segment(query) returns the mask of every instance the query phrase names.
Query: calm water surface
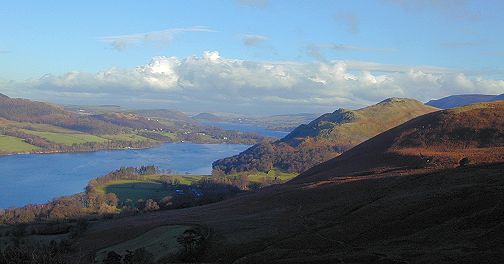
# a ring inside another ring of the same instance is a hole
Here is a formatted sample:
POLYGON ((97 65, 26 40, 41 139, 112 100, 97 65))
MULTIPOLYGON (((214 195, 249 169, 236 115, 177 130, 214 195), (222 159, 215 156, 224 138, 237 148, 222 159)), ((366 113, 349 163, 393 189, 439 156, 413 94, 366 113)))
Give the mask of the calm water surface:
POLYGON ((207 121, 205 122, 201 122, 201 123, 222 128, 226 130, 234 130, 238 131, 255 133, 264 136, 268 137, 281 138, 285 137, 289 132, 272 130, 267 129, 263 127, 258 126, 251 124, 240 123, 224 122, 211 122, 207 121))
POLYGON ((41 154, 17 155, 0 157, 0 208, 7 208, 13 206, 20 206, 30 203, 43 203, 55 197, 81 192, 89 180, 124 166, 154 165, 164 169, 171 169, 181 173, 202 174, 211 174, 211 163, 218 159, 234 155, 246 149, 249 145, 223 144, 209 144, 169 143, 154 148, 138 150, 127 150, 103 151, 83 153, 41 154))

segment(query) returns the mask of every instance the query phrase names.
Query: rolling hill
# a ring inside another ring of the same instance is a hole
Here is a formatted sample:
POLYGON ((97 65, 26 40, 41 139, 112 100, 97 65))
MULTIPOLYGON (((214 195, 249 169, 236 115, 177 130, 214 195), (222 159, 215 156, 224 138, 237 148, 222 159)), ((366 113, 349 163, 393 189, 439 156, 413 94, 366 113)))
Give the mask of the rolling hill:
POLYGON ((138 115, 143 117, 157 119, 161 119, 165 121, 168 121, 175 124, 186 124, 197 125, 197 122, 194 121, 193 118, 182 112, 174 110, 162 109, 155 109, 151 110, 137 110, 133 112, 138 115))
POLYGON ((339 156, 307 171, 288 183, 265 188, 258 192, 246 194, 218 203, 180 210, 158 212, 137 216, 98 222, 76 240, 76 245, 89 252, 119 244, 124 244, 160 226, 192 225, 199 226, 210 232, 206 250, 199 258, 199 262, 240 263, 501 263, 504 253, 504 197, 502 190, 504 183, 504 102, 482 104, 423 115, 374 137, 339 156), (470 163, 460 167, 457 160, 462 157, 469 157, 470 163))
POLYGON ((192 117, 194 119, 198 121, 219 122, 225 121, 225 119, 224 118, 211 113, 200 113, 192 117))
POLYGON ((220 171, 226 174, 245 171, 268 171, 275 168, 291 172, 301 172, 313 166, 336 156, 356 145, 378 134, 413 118, 437 110, 436 108, 426 106, 420 102, 412 99, 391 98, 374 105, 356 110, 339 109, 332 113, 325 114, 306 125, 299 126, 282 139, 272 143, 266 142, 256 145, 237 155, 214 162, 213 166, 215 171, 220 171))
POLYGON ((65 110, 63 107, 56 105, 42 102, 38 102, 25 99, 21 99, 5 97, 0 97, 0 117, 17 122, 24 122, 53 125, 82 132, 94 134, 108 134, 121 132, 122 128, 119 126, 102 121, 89 116, 81 116, 65 110))
POLYGON ((120 109, 114 106, 101 106, 97 112, 83 110, 79 107, 65 108, 59 105, 4 96, 0 96, 0 133, 1 139, 0 154, 29 153, 41 153, 91 151, 103 149, 138 148, 151 147, 166 142, 175 142, 184 141, 198 143, 225 143, 254 144, 262 140, 262 137, 254 134, 242 133, 201 126, 189 117, 182 113, 168 110, 150 110, 140 111, 145 117, 133 112, 106 112, 108 108, 120 109))
POLYGON ((464 106, 476 103, 486 102, 490 102, 504 99, 504 95, 497 96, 495 95, 470 94, 463 95, 454 95, 435 100, 431 100, 425 104, 438 108, 442 109, 446 109, 464 106))
POLYGON ((385 132, 363 143, 344 153, 337 158, 326 162, 312 168, 293 180, 297 182, 328 178, 357 171, 364 171, 368 174, 377 173, 384 170, 399 170, 403 168, 452 168, 458 166, 461 159, 466 158, 473 164, 495 163, 504 160, 504 101, 494 103, 483 103, 452 109, 435 112, 418 117, 385 132))

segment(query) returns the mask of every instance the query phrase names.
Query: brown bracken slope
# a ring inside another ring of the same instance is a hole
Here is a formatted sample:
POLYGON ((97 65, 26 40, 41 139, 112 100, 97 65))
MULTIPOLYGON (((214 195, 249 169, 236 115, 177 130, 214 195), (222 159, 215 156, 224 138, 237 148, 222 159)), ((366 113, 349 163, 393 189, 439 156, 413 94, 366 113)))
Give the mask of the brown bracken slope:
POLYGON ((307 171, 292 181, 211 205, 180 210, 166 211, 96 223, 79 239, 78 246, 91 251, 133 238, 157 226, 169 224, 199 224, 211 230, 210 246, 204 260, 209 262, 230 263, 502 263, 504 254, 504 101, 433 113, 415 119, 369 140, 340 156, 307 171), (459 159, 467 156, 471 162, 465 166, 457 166, 459 159))
POLYGON ((416 117, 439 110, 439 109, 425 105, 417 100, 404 98, 389 98, 377 104, 356 110, 339 109, 331 113, 325 114, 305 125, 300 125, 285 137, 273 143, 266 142, 257 144, 237 155, 216 161, 213 165, 214 170, 228 174, 245 171, 260 171, 267 172, 274 168, 290 172, 303 172, 315 165, 335 157, 343 152, 364 141, 385 131, 416 117))

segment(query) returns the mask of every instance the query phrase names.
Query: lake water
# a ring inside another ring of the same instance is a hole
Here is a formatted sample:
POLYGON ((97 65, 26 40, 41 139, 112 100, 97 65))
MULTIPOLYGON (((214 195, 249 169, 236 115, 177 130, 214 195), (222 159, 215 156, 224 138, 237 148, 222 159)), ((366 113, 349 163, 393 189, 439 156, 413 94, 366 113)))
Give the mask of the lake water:
POLYGON ((102 151, 83 153, 42 154, 16 155, 0 157, 0 208, 6 208, 14 206, 20 206, 30 203, 43 203, 60 196, 74 194, 82 191, 89 180, 106 174, 123 166, 155 165, 163 169, 170 169, 180 173, 201 174, 210 174, 212 161, 237 154, 249 147, 248 145, 226 144, 201 144, 179 143, 168 143, 154 148, 138 150, 126 150, 102 151))
POLYGON ((200 123, 204 123, 203 124, 222 128, 226 130, 233 130, 245 132, 255 133, 264 136, 268 137, 281 138, 285 137, 289 132, 281 131, 270 130, 263 127, 258 126, 250 124, 241 123, 221 122, 212 122, 206 121, 200 123))

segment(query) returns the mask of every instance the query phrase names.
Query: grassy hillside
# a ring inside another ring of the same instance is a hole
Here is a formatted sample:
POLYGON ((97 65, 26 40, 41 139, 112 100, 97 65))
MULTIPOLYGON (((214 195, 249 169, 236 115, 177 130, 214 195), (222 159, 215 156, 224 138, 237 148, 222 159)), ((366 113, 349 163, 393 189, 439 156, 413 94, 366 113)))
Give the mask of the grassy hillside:
POLYGON ((336 158, 314 167, 297 177, 294 181, 308 181, 342 175, 355 171, 365 171, 369 174, 388 169, 413 168, 435 169, 444 168, 450 168, 458 166, 461 159, 467 158, 469 164, 480 164, 504 161, 504 102, 500 102, 476 104, 464 107, 430 113, 416 118, 383 133, 355 147, 336 158))
POLYGON ((27 153, 39 150, 40 148, 36 146, 28 144, 23 140, 19 138, 4 135, 0 135, 0 153, 27 153))
POLYGON ((428 114, 417 118, 368 140, 349 151, 302 174, 292 181, 218 203, 189 209, 157 212, 146 215, 100 222, 78 239, 78 244, 92 251, 97 247, 102 248, 129 241, 159 226, 193 224, 201 225, 212 231, 208 250, 197 258, 201 262, 245 263, 500 263, 504 255, 504 230, 502 226, 504 207, 504 198, 502 194, 504 163, 504 103, 491 103, 428 114), (471 157, 472 162, 461 166, 457 163, 443 162, 444 157, 452 158, 453 154, 471 157), (439 154, 433 157, 402 152, 415 147, 423 153, 439 154), (490 127, 496 128, 490 141, 480 136, 490 127), (460 127, 470 132, 461 134, 457 132, 460 127), (112 234, 125 234, 118 238, 112 234))
POLYGON ((185 231, 193 227, 186 225, 170 225, 156 228, 145 233, 135 238, 113 246, 105 248, 97 252, 96 261, 98 263, 102 263, 101 261, 106 258, 108 252, 113 251, 121 255, 126 255, 127 250, 142 248, 146 249, 149 252, 153 253, 153 260, 157 261, 163 257, 170 254, 176 254, 181 249, 181 245, 177 242, 177 238, 185 231))
POLYGON ((6 143, 0 145, 0 154, 39 152, 49 153, 58 152, 93 151, 103 149, 139 148, 151 147, 166 142, 222 143, 253 144, 265 139, 261 136, 251 134, 200 126, 194 120, 182 113, 169 110, 151 110, 139 111, 143 116, 130 112, 106 112, 111 110, 122 110, 115 106, 89 107, 69 107, 70 111, 58 105, 0 96, 0 135, 7 136, 2 140, 6 143))
POLYGON ((10 139, 11 144, 0 144, 0 153, 4 154, 15 153, 46 152, 60 152, 89 151, 101 149, 135 147, 146 147, 155 145, 162 142, 149 139, 138 135, 134 132, 127 134, 105 135, 99 135, 91 134, 47 124, 9 121, 10 122, 0 122, 0 135, 10 139))
POLYGON ((332 113, 325 114, 306 125, 301 125, 285 137, 273 143, 266 142, 252 147, 238 155, 214 162, 214 169, 219 172, 232 173, 243 171, 266 171, 275 168, 291 172, 301 172, 317 164, 330 159, 358 144, 378 134, 413 118, 436 110, 438 109, 423 104, 415 100, 409 99, 391 98, 372 106, 356 110, 339 109, 332 113))

